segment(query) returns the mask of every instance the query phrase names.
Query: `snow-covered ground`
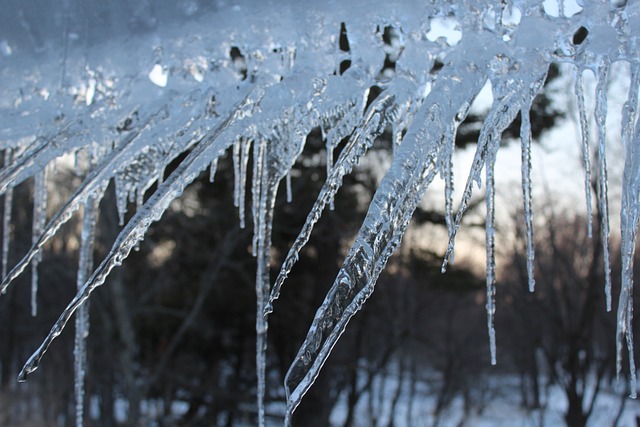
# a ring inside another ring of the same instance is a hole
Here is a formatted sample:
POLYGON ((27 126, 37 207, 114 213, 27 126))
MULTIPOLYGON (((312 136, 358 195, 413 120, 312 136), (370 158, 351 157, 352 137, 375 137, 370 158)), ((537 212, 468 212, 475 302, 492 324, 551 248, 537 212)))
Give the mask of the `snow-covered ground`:
MULTIPOLYGON (((521 404, 518 378, 510 375, 496 375, 488 379, 483 396, 465 412, 465 404, 462 396, 456 396, 437 418, 434 413, 436 402, 435 392, 426 382, 416 383, 413 398, 409 399, 409 385, 407 381, 400 383, 401 392, 393 413, 391 407, 393 398, 399 385, 397 377, 390 375, 384 378, 377 376, 373 383, 373 397, 367 392, 362 394, 355 409, 353 427, 393 426, 400 427, 431 427, 436 425, 440 427, 495 427, 500 426, 523 427, 562 427, 566 425, 563 415, 567 407, 566 395, 556 384, 547 388, 541 403, 541 409, 527 411, 521 404)), ((636 418, 640 416, 640 401, 626 397, 621 414, 621 392, 611 387, 604 387, 600 392, 587 425, 591 427, 615 426, 622 427, 636 427, 636 418)), ((142 402, 141 407, 145 426, 153 427, 166 424, 169 416, 175 421, 188 411, 188 402, 174 400, 167 409, 164 403, 159 400, 142 402)), ((286 409, 285 402, 273 402, 266 405, 267 426, 274 427, 281 426, 286 409)), ((330 422, 332 427, 343 426, 348 414, 347 394, 343 392, 331 413, 330 422)), ((116 399, 114 411, 116 420, 123 423, 127 422, 128 403, 122 399, 116 399)), ((89 418, 95 420, 100 418, 97 399, 91 399, 89 418)), ((255 407, 247 408, 247 421, 255 417, 255 407)), ((252 426, 251 420, 236 425, 252 426)))

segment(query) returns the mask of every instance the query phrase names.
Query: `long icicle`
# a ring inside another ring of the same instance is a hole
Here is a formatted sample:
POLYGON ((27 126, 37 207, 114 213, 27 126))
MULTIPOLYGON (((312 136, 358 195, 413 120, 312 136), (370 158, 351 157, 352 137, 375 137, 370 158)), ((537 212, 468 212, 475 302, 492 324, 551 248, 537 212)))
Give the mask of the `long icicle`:
MULTIPOLYGON (((445 185, 444 196, 445 194, 445 220, 449 237, 453 234, 454 223, 453 212, 454 181, 453 162, 453 154, 455 142, 456 126, 453 124, 446 134, 447 138, 445 154, 444 155, 444 159, 442 159, 445 185)), ((452 252, 450 259, 451 264, 454 264, 453 254, 452 252)))
MULTIPOLYGON (((32 243, 35 245, 43 232, 46 221, 47 193, 47 169, 46 167, 35 175, 34 196, 33 222, 32 229, 32 243)), ((38 266, 43 257, 39 252, 34 258, 32 262, 31 305, 31 313, 35 318, 38 308, 37 304, 38 282, 38 266)))
POLYGON ((233 143, 232 150, 232 159, 234 174, 234 205, 237 209, 239 206, 240 180, 240 160, 241 140, 239 139, 233 143))
POLYGON ((607 104, 607 84, 609 65, 607 60, 602 60, 598 67, 598 72, 596 90, 595 120, 598 134, 598 159, 599 163, 598 180, 598 196, 599 208, 601 216, 601 229, 603 250, 604 266, 606 307, 607 311, 611 311, 611 272, 610 261, 609 238, 610 231, 609 226, 608 187, 608 177, 606 155, 606 136, 605 132, 606 126, 607 104))
POLYGON ((452 230, 449 233, 449 241, 441 269, 443 274, 446 270, 447 266, 451 259, 453 253, 456 235, 461 224, 462 218, 468 207, 473 193, 473 188, 474 182, 479 182, 477 179, 477 173, 481 170, 484 165, 486 160, 487 146, 488 137, 482 134, 486 132, 491 132, 495 129, 495 126, 488 127, 489 118, 488 116, 483 125, 483 131, 476 147, 476 152, 474 157, 463 193, 462 199, 456 215, 452 230))
POLYGON ((298 259, 298 255, 300 251, 308 241, 314 226, 319 219, 326 205, 330 203, 340 187, 343 178, 349 173, 372 144, 374 139, 382 133, 386 124, 386 113, 396 99, 394 95, 381 95, 370 107, 362 122, 354 132, 340 154, 335 167, 331 169, 331 175, 327 179, 311 209, 303 227, 289 251, 284 261, 272 289, 265 313, 271 313, 273 309, 273 302, 279 297, 281 288, 288 275, 298 259))
POLYGON ((534 267, 535 252, 534 245, 533 220, 532 193, 531 172, 532 168, 531 149, 532 137, 530 117, 530 112, 531 104, 521 109, 521 127, 520 131, 521 145, 521 155, 522 161, 521 168, 521 177, 523 196, 523 204, 526 233, 526 241, 527 263, 528 283, 529 291, 533 292, 535 288, 534 267))
MULTIPOLYGON (((527 89, 524 82, 519 83, 517 87, 511 87, 505 90, 503 96, 494 96, 495 100, 489 113, 482 126, 476 150, 463 193, 462 199, 456 216, 452 232, 449 237, 449 241, 442 265, 441 272, 445 272, 455 245, 455 239, 464 214, 469 205, 473 192, 474 183, 480 184, 479 175, 485 164, 490 141, 499 140, 504 129, 514 120, 522 105, 530 102, 542 86, 546 75, 546 70, 536 77, 533 88, 527 89), (523 101, 523 94, 527 95, 523 101)), ((494 91, 498 90, 497 86, 494 91)))
MULTIPOLYGON (((445 198, 445 221, 449 238, 453 237, 455 224, 453 214, 454 181, 453 162, 453 155, 455 147, 455 141, 458 127, 465 119, 468 114, 471 104, 466 104, 458 113, 452 123, 447 130, 445 136, 446 136, 445 149, 441 161, 445 184, 444 194, 445 198)), ((452 249, 448 262, 453 265, 454 261, 454 253, 452 249)))
POLYGON ((495 239, 495 165, 497 153, 500 145, 500 133, 491 136, 487 146, 487 156, 485 168, 486 186, 485 202, 486 206, 485 235, 486 245, 486 297, 487 325, 489 337, 491 365, 496 365, 497 361, 496 351, 495 316, 496 282, 495 239))
POLYGON ((254 154, 252 192, 253 201, 252 206, 254 224, 253 247, 253 255, 257 257, 256 285, 256 297, 257 301, 256 316, 256 357, 258 426, 265 427, 265 411, 264 404, 266 388, 266 355, 268 323, 264 315, 264 308, 268 294, 269 282, 269 268, 270 246, 265 240, 270 232, 270 224, 266 224, 267 216, 271 218, 273 209, 267 212, 267 196, 268 169, 266 162, 267 139, 260 139, 254 146, 254 154))
POLYGON ((582 77, 582 71, 577 65, 574 70, 575 88, 575 92, 579 116, 582 144, 582 156, 584 172, 584 178, 585 196, 587 212, 587 225, 588 237, 591 238, 593 233, 592 218, 591 172, 591 161, 589 128, 589 124, 587 118, 582 77))
MULTIPOLYGON (((87 369, 87 354, 86 341, 89 331, 89 301, 87 301, 79 307, 75 320, 74 361, 74 384, 76 404, 76 427, 83 427, 85 400, 85 380, 87 369)), ((77 275, 77 289, 80 290, 93 270, 93 255, 95 232, 98 210, 99 200, 95 198, 91 197, 84 203, 84 210, 82 226, 79 259, 79 263, 77 275)))
POLYGON ((241 138, 240 143, 239 178, 238 201, 238 207, 240 227, 244 229, 245 225, 246 208, 245 204, 246 192, 246 185, 248 161, 252 143, 252 140, 247 138, 241 138))
MULTIPOLYGON (((2 280, 7 276, 8 266, 8 258, 11 235, 11 224, 13 201, 13 188, 9 188, 5 191, 4 198, 3 223, 2 252, 2 280)), ((6 148, 4 155, 4 163, 5 167, 11 163, 12 159, 12 148, 6 148)))
POLYGON ((487 300, 486 304, 491 363, 495 365, 497 360, 496 353, 496 340, 494 323, 495 313, 496 280, 495 273, 495 187, 494 166, 502 133, 524 107, 531 105, 533 99, 542 88, 548 69, 535 74, 531 74, 534 78, 530 86, 526 86, 525 79, 519 82, 510 78, 494 82, 494 102, 490 111, 482 126, 475 155, 469 174, 460 207, 456 217, 453 232, 449 238, 449 243, 442 266, 444 272, 452 254, 455 241, 456 233, 460 226, 462 217, 470 201, 474 182, 479 182, 479 174, 484 166, 487 181, 485 198, 486 211, 486 290, 487 300))
POLYGON ((622 139, 625 151, 625 164, 623 174, 621 217, 621 226, 622 240, 621 245, 622 267, 622 284, 619 299, 617 318, 616 349, 616 373, 619 378, 622 366, 623 341, 626 337, 629 359, 630 387, 630 396, 635 399, 637 395, 637 383, 633 341, 633 331, 631 322, 633 314, 633 281, 635 246, 640 212, 640 119, 638 119, 638 92, 640 84, 640 67, 636 63, 632 67, 631 81, 628 98, 622 110, 622 139), (636 123, 634 133, 633 126, 634 119, 636 123))
POLYGON ((270 281, 269 277, 271 250, 271 238, 274 207, 278 184, 270 181, 268 173, 263 173, 261 187, 262 185, 261 196, 259 202, 258 230, 259 234, 257 243, 258 247, 256 281, 256 296, 257 300, 256 313, 257 349, 256 353, 257 375, 258 385, 257 389, 258 399, 258 423, 260 427, 265 427, 266 359, 268 325, 267 318, 264 314, 269 295, 270 281))

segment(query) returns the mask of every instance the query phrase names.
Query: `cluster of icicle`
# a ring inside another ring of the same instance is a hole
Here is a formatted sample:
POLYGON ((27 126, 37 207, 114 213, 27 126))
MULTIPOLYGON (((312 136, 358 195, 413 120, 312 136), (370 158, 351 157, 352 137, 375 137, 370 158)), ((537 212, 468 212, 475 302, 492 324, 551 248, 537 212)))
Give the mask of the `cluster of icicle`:
MULTIPOLYGON (((494 234, 495 208, 494 165, 503 130, 521 113, 522 181, 531 291, 534 287, 531 182, 531 141, 530 106, 541 90, 551 63, 570 63, 575 67, 575 90, 582 132, 587 206, 591 210, 590 132, 583 91, 582 72, 590 69, 597 78, 595 118, 598 155, 597 174, 605 256, 607 308, 611 308, 608 245, 607 169, 605 148, 606 84, 611 63, 627 60, 632 71, 630 90, 623 108, 622 139, 626 151, 621 209, 623 281, 618 308, 617 352, 620 372, 624 340, 629 351, 632 396, 636 390, 631 327, 633 258, 640 203, 640 131, 638 117, 640 3, 635 2, 587 0, 569 17, 560 1, 557 17, 545 13, 545 6, 536 0, 429 2, 348 1, 294 2, 276 10, 267 2, 242 2, 232 7, 223 7, 187 27, 168 29, 160 49, 154 48, 155 71, 162 70, 164 81, 149 82, 148 70, 136 69, 129 56, 148 57, 152 41, 141 35, 120 51, 118 39, 96 46, 109 61, 84 63, 81 53, 65 52, 66 75, 88 82, 80 98, 50 88, 45 96, 25 89, 1 114, 0 143, 5 155, 5 166, 0 172, 0 193, 4 195, 3 291, 30 264, 33 269, 33 314, 37 311, 37 267, 44 246, 79 209, 83 211, 77 293, 19 375, 21 381, 36 369, 46 350, 76 314, 76 364, 77 424, 82 425, 85 364, 84 341, 88 332, 87 298, 144 237, 147 230, 207 167, 213 181, 218 159, 230 151, 235 169, 235 201, 243 227, 245 222, 245 190, 249 173, 257 276, 257 362, 259 423, 264 426, 265 365, 268 314, 312 229, 344 180, 386 127, 393 129, 394 161, 375 194, 361 228, 286 377, 287 423, 347 325, 372 293, 377 279, 402 237, 423 194, 438 174, 445 180, 446 215, 450 241, 442 270, 452 254, 455 237, 476 183, 480 187, 483 170, 486 193, 486 278, 488 323, 492 364, 496 361, 494 324, 495 276, 494 234), (287 256, 273 286, 269 276, 271 229, 276 194, 283 177, 290 197, 290 171, 304 147, 306 136, 319 127, 326 142, 327 178, 302 230, 287 256), (456 132, 478 92, 490 80, 494 101, 482 128, 457 214, 453 214, 452 158, 456 132), (7 272, 13 187, 35 176, 33 246, 20 262, 7 272), (118 208, 123 221, 128 200, 137 203, 137 210, 122 230, 105 259, 94 270, 92 257, 97 208, 111 179, 115 181, 118 208), (51 218, 46 218, 47 188, 59 157, 70 154, 89 164, 81 186, 51 218), (442 19, 455 20, 462 39, 455 44, 445 37, 429 40, 431 25, 442 19), (164 167, 183 153, 185 157, 167 177, 164 167), (385 58, 395 62, 395 72, 384 71, 385 58), (383 89, 371 102, 367 102, 372 86, 383 89), (333 151, 345 137, 347 141, 334 160, 333 151), (154 182, 158 184, 152 195, 144 195, 154 182), (85 71, 72 72, 82 62, 85 71), (251 154, 253 171, 247 171, 251 154)), ((43 89, 46 77, 60 62, 34 62, 43 89)))

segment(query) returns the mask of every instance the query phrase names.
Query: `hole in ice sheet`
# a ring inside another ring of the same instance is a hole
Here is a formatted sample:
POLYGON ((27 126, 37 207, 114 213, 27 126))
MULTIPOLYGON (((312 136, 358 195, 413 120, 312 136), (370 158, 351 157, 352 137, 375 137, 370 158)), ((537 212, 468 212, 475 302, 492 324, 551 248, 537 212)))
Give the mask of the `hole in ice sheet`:
POLYGON ((520 10, 515 6, 508 6, 504 8, 501 18, 502 25, 508 27, 512 27, 516 26, 520 23, 522 14, 520 10))
POLYGON ((241 80, 245 80, 248 74, 248 70, 245 57, 241 52, 239 48, 235 46, 232 46, 229 53, 231 59, 238 73, 242 76, 241 80))
POLYGON ((386 26, 384 29, 382 36, 384 44, 387 46, 393 46, 393 39, 397 37, 395 30, 392 26, 386 26))
POLYGON ((444 17, 439 16, 430 18, 429 25, 430 23, 430 30, 427 34, 427 39, 433 42, 442 37, 444 38, 449 46, 453 46, 458 44, 462 37, 462 33, 458 21, 452 17, 444 17))
POLYGON ((138 113, 139 112, 135 111, 133 113, 125 118, 116 126, 116 130, 120 133, 123 132, 127 132, 132 130, 134 126, 135 122, 137 122, 138 118, 138 113))
POLYGON ((404 48, 404 41, 401 32, 395 28, 391 26, 386 26, 382 34, 382 38, 384 45, 383 49, 387 54, 390 60, 394 62, 398 59, 404 48))
POLYGON ((543 8, 546 15, 553 17, 559 17, 559 9, 558 0, 545 0, 543 3, 543 8))
POLYGON ((389 55, 388 54, 385 58, 382 69, 380 71, 380 78, 383 80, 387 80, 391 79, 395 76, 396 66, 396 62, 389 59, 389 55))
POLYGON ((483 87, 474 99, 472 104, 469 111, 484 115, 489 112, 493 104, 493 98, 492 85, 490 80, 488 80, 483 87))
POLYGON ((207 117, 219 117, 219 115, 216 110, 217 101, 215 95, 212 95, 207 104, 205 111, 207 117))
POLYGON ((627 0, 610 0, 610 4, 615 7, 618 8, 622 8, 626 6, 627 4, 627 0))
POLYGON ((379 77, 384 80, 393 78, 395 75, 396 63, 404 48, 404 43, 402 39, 402 34, 392 26, 386 26, 381 35, 383 43, 383 49, 386 53, 385 60, 379 74, 379 77))
MULTIPOLYGON (((345 52, 350 52, 350 47, 347 32, 346 26, 344 22, 341 22, 340 27, 340 33, 338 41, 338 46, 340 51, 345 52)), ((341 75, 349 69, 351 65, 351 59, 343 59, 339 65, 338 74, 341 75)))
POLYGON ((444 65, 444 63, 438 59, 436 59, 429 73, 433 75, 437 74, 443 67, 444 65))
POLYGON ((573 36, 573 40, 572 40, 574 45, 578 45, 582 44, 588 35, 588 31, 585 27, 581 26, 574 34, 573 36))
POLYGON ((130 118, 126 118, 121 124, 116 127, 118 128, 116 128, 118 132, 128 131, 131 130, 131 124, 132 120, 130 118))
POLYGON ((349 69, 351 65, 351 60, 344 60, 340 63, 340 67, 339 74, 341 75, 349 69))
POLYGON ((365 109, 366 111, 371 104, 380 94, 382 90, 379 86, 375 85, 370 87, 368 91, 366 104, 365 109))
POLYGON ((564 3, 564 8, 565 16, 567 17, 571 17, 580 12, 584 9, 583 8, 580 3, 584 0, 565 0, 564 3))
POLYGON ((166 87, 168 80, 168 70, 164 67, 159 64, 155 64, 151 71, 149 72, 148 77, 151 82, 156 85, 160 87, 166 87))
POLYGON ((350 51, 350 47, 348 39, 346 27, 344 22, 342 22, 340 26, 339 47, 340 50, 345 52, 349 52, 350 51))
MULTIPOLYGON (((558 11, 553 15, 551 9, 548 13, 546 9, 545 10, 546 13, 551 15, 551 16, 557 16, 560 14, 559 9, 559 2, 563 7, 563 16, 567 17, 571 17, 576 14, 583 10, 582 4, 584 0, 556 0, 550 2, 549 7, 558 11), (555 9, 553 7, 555 3, 555 9)), ((547 2, 543 3, 546 4, 547 2)))

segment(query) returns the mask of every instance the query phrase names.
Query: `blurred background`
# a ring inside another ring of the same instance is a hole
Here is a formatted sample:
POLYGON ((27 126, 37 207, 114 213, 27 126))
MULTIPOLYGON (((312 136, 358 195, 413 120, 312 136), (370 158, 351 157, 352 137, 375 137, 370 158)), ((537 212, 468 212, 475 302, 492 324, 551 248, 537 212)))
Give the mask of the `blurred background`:
MULTIPOLYGON (((457 244, 455 264, 444 275, 440 272, 447 236, 442 188, 435 184, 417 211, 401 246, 381 276, 372 297, 352 321, 293 418, 296 426, 635 426, 640 404, 630 399, 625 365, 619 382, 615 374, 615 311, 605 311, 603 260, 599 206, 593 202, 593 237, 588 238, 579 134, 572 91, 573 81, 569 70, 553 66, 544 96, 539 97, 531 113, 534 127, 535 294, 528 291, 520 176, 519 121, 505 133, 497 167, 499 196, 497 317, 498 365, 490 365, 485 307, 483 189, 474 197, 457 244)), ((241 229, 233 202, 233 166, 229 155, 219 163, 214 184, 201 176, 150 230, 142 243, 91 297, 88 366, 85 399, 86 426, 250 426, 256 424, 255 331, 255 259, 251 256, 252 228, 241 229)), ((19 278, 0 299, 0 426, 73 426, 75 421, 72 324, 45 355, 41 368, 24 383, 16 382, 18 372, 74 295, 80 225, 76 218, 63 228, 59 237, 47 248, 40 266, 39 316, 31 317, 29 273, 19 278)), ((283 379, 356 234, 391 155, 391 133, 382 136, 339 192, 334 210, 325 212, 289 277, 270 317, 267 369, 267 420, 270 425, 282 425, 284 410, 283 379)), ((293 202, 287 204, 284 187, 276 199, 271 280, 300 229, 326 177, 325 146, 318 128, 309 135, 306 148, 292 172, 293 202)), ((76 19, 80 29, 83 14, 71 14, 42 2, 31 9, 7 0, 2 3, 16 14, 0 13, 0 24, 9 36, 0 40, 5 58, 8 48, 44 54, 47 33, 57 32, 65 19, 76 19), (52 28, 25 26, 36 9, 53 17, 52 28)), ((130 20, 105 19, 109 31, 154 31, 163 21, 215 8, 195 1, 130 6, 123 2, 86 2, 86 14, 130 16, 130 20)), ((620 98, 628 89, 628 69, 621 65, 612 72, 609 144, 613 300, 617 301, 620 272, 618 219, 623 151, 618 138, 620 98)), ((12 215, 10 264, 14 265, 30 247, 33 206, 32 181, 16 187, 12 215)), ((457 190, 462 188, 484 115, 492 102, 488 85, 459 131, 455 164, 457 190)), ((114 191, 110 187, 100 206, 95 253, 99 263, 120 231, 114 191)), ((82 180, 72 169, 60 168, 50 189, 49 217, 82 180)), ((89 45, 105 35, 86 26, 89 45)), ((594 80, 586 73, 586 86, 593 92, 594 80)), ((167 176, 180 161, 180 157, 165 171, 167 176)))

